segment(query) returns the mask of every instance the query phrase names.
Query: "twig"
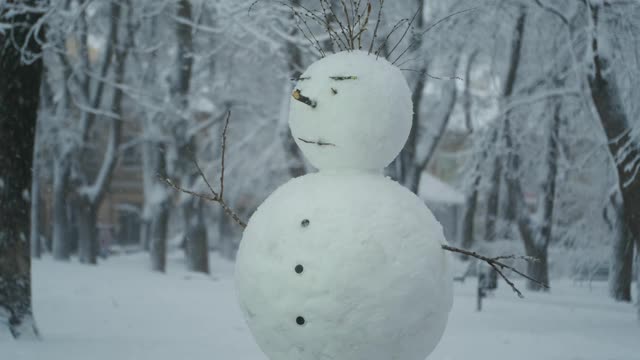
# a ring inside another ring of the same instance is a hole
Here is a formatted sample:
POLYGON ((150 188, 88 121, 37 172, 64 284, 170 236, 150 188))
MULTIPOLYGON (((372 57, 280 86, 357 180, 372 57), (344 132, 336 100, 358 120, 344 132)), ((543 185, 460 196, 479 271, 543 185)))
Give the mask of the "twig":
POLYGON ((514 284, 504 274, 501 270, 508 269, 525 278, 543 287, 549 289, 548 285, 540 281, 525 274, 511 266, 504 263, 499 260, 508 259, 521 259, 529 261, 533 261, 533 258, 513 255, 495 257, 491 258, 481 255, 475 252, 445 245, 441 245, 442 249, 452 252, 458 253, 476 258, 485 262, 497 271, 497 272, 505 281, 520 298, 524 297, 514 284))
MULTIPOLYGON (((381 15, 383 7, 384 1, 385 0, 379 0, 379 8, 377 20, 372 37, 372 39, 368 50, 368 54, 371 54, 375 40, 377 36, 379 25, 381 21, 381 15)), ((371 5, 369 2, 369 10, 371 5)))
POLYGON ((494 263, 489 263, 489 264, 501 277, 513 290, 520 298, 524 298, 523 294, 517 288, 512 281, 510 281, 494 263))
POLYGON ((347 26, 347 33, 349 38, 349 42, 352 50, 355 49, 354 44, 353 28, 355 27, 355 23, 352 27, 351 22, 351 20, 349 16, 347 5, 345 4, 344 0, 340 0, 342 5, 346 20, 347 26))
POLYGON ((174 183, 172 180, 167 177, 162 176, 158 173, 158 178, 169 186, 180 192, 193 196, 207 200, 217 202, 217 196, 213 196, 213 197, 208 195, 199 193, 189 190, 183 188, 174 183))
POLYGON ((376 55, 376 59, 378 58, 381 51, 384 47, 388 41, 390 37, 396 30, 400 28, 404 22, 408 22, 409 21, 408 17, 400 20, 396 23, 385 37, 385 38, 378 47, 374 53, 376 55))
POLYGON ((340 19, 336 13, 333 9, 333 8, 330 3, 329 6, 329 10, 338 24, 339 28, 340 26, 340 31, 344 37, 344 39, 348 41, 347 42, 346 50, 352 50, 354 49, 350 47, 349 35, 348 31, 344 28, 344 26, 340 20, 340 19))
MULTIPOLYGON (((220 197, 218 193, 213 189, 211 185, 206 178, 207 177, 203 177, 203 179, 205 183, 213 195, 213 198, 209 199, 212 200, 220 197)), ((200 174, 204 173, 203 172, 198 163, 196 160, 195 154, 191 150, 192 156, 192 161, 196 167, 199 173, 200 174)), ((177 187, 177 185, 172 183, 171 185, 175 188, 179 190, 184 192, 187 191, 181 188, 177 187)), ((169 179, 166 179, 165 182, 170 181, 169 179)))
MULTIPOLYGON (((453 17, 463 13, 471 11, 476 10, 481 7, 476 7, 467 9, 452 13, 440 19, 428 27, 423 31, 418 36, 422 36, 433 28, 443 22, 453 17)), ((407 47, 391 64, 394 64, 408 51, 417 43, 417 39, 413 39, 407 47)))
MULTIPOLYGON (((422 6, 420 6, 413 15, 407 25, 407 27, 404 32, 400 38, 389 52, 387 55, 389 60, 391 56, 391 55, 404 39, 406 36, 417 16, 420 12, 421 17, 422 15, 423 10, 422 6)), ((397 60, 396 58, 396 61, 392 61, 394 65, 397 60)))
POLYGON ((298 18, 301 22, 302 21, 310 35, 313 40, 309 39, 305 32, 300 28, 299 24, 296 24, 297 26, 303 34, 306 39, 318 50, 321 56, 321 57, 325 57, 326 55, 320 43, 309 26, 307 22, 304 18, 299 12, 295 11, 294 12, 294 16, 298 18))
POLYGON ((232 112, 228 111, 223 130, 222 138, 221 151, 222 151, 221 158, 220 191, 215 191, 207 179, 194 154, 192 159, 197 169, 199 174, 209 189, 212 195, 201 194, 191 190, 185 189, 174 183, 170 178, 157 175, 161 180, 171 187, 180 192, 206 200, 220 204, 226 214, 230 216, 237 224, 244 228, 248 225, 242 220, 241 220, 239 216, 226 202, 223 197, 224 187, 225 156, 226 150, 227 131, 231 113, 232 112))
MULTIPOLYGON (((293 19, 296 27, 308 42, 320 53, 321 57, 325 57, 326 55, 320 43, 315 36, 304 17, 298 10, 291 5, 284 2, 278 2, 282 5, 286 7, 290 10, 293 15, 293 19), (307 29, 309 35, 306 33, 299 23, 301 21, 307 29)), ((301 6, 308 13, 317 17, 318 16, 314 14, 309 10, 301 6)), ((322 21, 320 20, 320 24, 322 25, 322 21)))
MULTIPOLYGON (((367 28, 371 11, 371 3, 368 3, 366 10, 366 14, 364 20, 364 22, 361 22, 362 15, 358 13, 358 17, 356 22, 354 24, 354 28, 357 23, 359 26, 359 30, 355 35, 358 41, 358 49, 361 50, 362 48, 362 37, 363 33, 369 28, 367 28)), ((369 53, 370 55, 370 50, 369 53)))
MULTIPOLYGON (((324 20, 320 19, 319 23, 325 26, 326 30, 333 42, 338 46, 341 51, 348 50, 348 45, 344 43, 338 32, 331 27, 330 14, 326 10, 325 3, 323 2, 327 0, 319 0, 320 4, 324 18, 324 20)), ((307 9, 304 6, 300 5, 303 9, 307 9)), ((319 16, 311 13, 313 15, 319 18, 319 16)), ((328 4, 330 9, 332 4, 328 4)))
MULTIPOLYGON (((225 162, 226 147, 227 133, 231 112, 232 111, 228 110, 227 115, 223 129, 222 137, 221 152, 221 164, 220 181, 220 185, 219 198, 223 200, 224 186, 225 162)), ((198 166, 199 171, 203 179, 213 193, 215 193, 209 184, 204 175, 202 171, 198 166)))

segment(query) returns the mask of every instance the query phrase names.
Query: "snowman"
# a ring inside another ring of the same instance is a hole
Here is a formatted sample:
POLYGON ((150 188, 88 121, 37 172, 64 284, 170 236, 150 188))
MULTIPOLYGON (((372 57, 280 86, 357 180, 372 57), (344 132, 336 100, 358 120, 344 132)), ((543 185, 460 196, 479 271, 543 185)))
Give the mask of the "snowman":
POLYGON ((292 135, 309 162, 320 171, 293 179, 278 188, 253 214, 243 235, 237 257, 235 272, 239 301, 249 327, 262 351, 272 360, 423 360, 432 352, 444 332, 452 302, 452 281, 448 255, 440 246, 446 243, 441 226, 421 200, 405 188, 383 175, 383 169, 399 154, 410 132, 412 117, 411 93, 401 71, 384 59, 359 51, 348 51, 330 55, 312 64, 299 78, 290 105, 289 123, 292 135))

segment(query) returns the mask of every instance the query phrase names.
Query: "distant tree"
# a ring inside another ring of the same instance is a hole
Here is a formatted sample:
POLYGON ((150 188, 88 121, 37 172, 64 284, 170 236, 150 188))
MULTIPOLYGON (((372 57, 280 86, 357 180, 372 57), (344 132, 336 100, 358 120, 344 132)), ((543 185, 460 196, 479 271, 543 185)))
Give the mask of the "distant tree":
MULTIPOLYGON (((408 44, 402 42, 403 38, 386 46, 385 52, 389 46, 388 60, 395 63, 409 74, 412 97, 413 113, 411 130, 407 140, 400 154, 390 166, 392 177, 416 194, 419 190, 420 180, 424 172, 433 158, 450 122, 458 98, 456 81, 460 79, 456 76, 464 39, 456 39, 446 42, 449 51, 440 58, 448 65, 446 70, 449 75, 447 79, 440 78, 429 74, 429 67, 439 64, 428 50, 428 46, 443 45, 439 44, 428 43, 425 35, 433 26, 456 10, 455 6, 447 6, 443 9, 432 8, 431 15, 437 14, 430 24, 426 22, 424 9, 428 8, 428 2, 424 0, 412 0, 408 8, 413 14, 410 21, 412 28, 412 35, 406 40, 408 44), (425 95, 429 77, 444 81, 439 82, 445 89, 439 93, 447 94, 440 98, 442 106, 430 103, 427 105, 435 107, 424 110, 428 99, 425 95), (406 63, 413 63, 412 67, 404 68, 406 63)), ((448 25, 456 24, 453 20, 448 25)))
MULTIPOLYGON (((94 176, 88 176, 86 166, 79 167, 78 171, 81 175, 74 178, 74 191, 72 195, 72 202, 78 222, 78 256, 81 262, 92 264, 97 262, 98 247, 97 234, 97 222, 98 210, 104 198, 118 160, 123 122, 123 90, 118 86, 114 86, 110 104, 105 106, 112 115, 109 119, 104 119, 108 124, 108 134, 107 146, 99 164, 99 168, 94 176)), ((121 19, 130 14, 131 8, 130 1, 120 1, 112 0, 110 4, 109 17, 109 33, 101 71, 102 76, 106 75, 110 67, 113 66, 113 83, 118 84, 123 84, 126 70, 126 61, 130 48, 130 43, 127 37, 120 34, 123 27, 121 19)), ((81 64, 88 71, 92 71, 88 55, 87 31, 86 25, 88 13, 84 12, 80 19, 82 26, 80 33, 81 64)), ((87 110, 82 112, 81 121, 81 133, 85 142, 89 140, 89 131, 94 127, 96 116, 95 110, 91 111, 87 110)), ((93 108, 99 108, 102 101, 102 89, 109 80, 100 80, 95 91, 91 92, 88 85, 83 90, 85 99, 91 99, 93 108)), ((84 74, 84 84, 91 84, 91 74, 84 74)), ((82 159, 86 151, 82 151, 77 155, 82 159)))
POLYGON ((38 336, 32 312, 30 248, 30 197, 38 195, 30 194, 32 175, 31 171, 33 156, 35 132, 42 70, 41 47, 43 28, 36 25, 40 19, 41 13, 36 8, 44 2, 34 1, 13 1, 0 4, 0 145, 0 217, 0 339, 8 332, 15 338, 32 338, 38 336))
MULTIPOLYGON (((177 17, 184 20, 176 23, 176 33, 177 47, 175 77, 172 96, 184 118, 189 116, 189 92, 191 88, 194 61, 193 30, 191 26, 192 21, 192 5, 190 0, 180 0, 177 4, 177 17)), ((203 205, 203 200, 191 197, 182 200, 183 230, 183 241, 187 258, 187 266, 189 270, 198 272, 209 273, 207 230, 204 222, 203 205)), ((178 163, 176 167, 182 175, 183 183, 192 184, 199 179, 198 172, 194 170, 191 159, 195 156, 196 144, 195 132, 189 135, 187 131, 188 127, 181 121, 177 121, 174 133, 178 137, 178 163)))
POLYGON ((588 8, 591 24, 594 29, 591 41, 593 71, 588 74, 588 81, 591 92, 591 96, 607 139, 608 148, 616 166, 619 190, 622 196, 622 204, 620 208, 623 230, 621 243, 615 242, 614 247, 614 262, 613 267, 619 271, 616 277, 619 283, 613 285, 619 290, 612 293, 613 297, 623 300, 630 300, 630 282, 632 266, 629 262, 633 255, 633 241, 626 241, 627 236, 623 234, 628 231, 636 243, 636 247, 640 250, 640 178, 637 174, 640 170, 640 141, 633 130, 637 125, 637 119, 633 120, 626 109, 623 91, 619 84, 618 73, 614 64, 616 56, 615 49, 610 43, 614 34, 606 21, 606 11, 617 5, 591 1, 588 8))

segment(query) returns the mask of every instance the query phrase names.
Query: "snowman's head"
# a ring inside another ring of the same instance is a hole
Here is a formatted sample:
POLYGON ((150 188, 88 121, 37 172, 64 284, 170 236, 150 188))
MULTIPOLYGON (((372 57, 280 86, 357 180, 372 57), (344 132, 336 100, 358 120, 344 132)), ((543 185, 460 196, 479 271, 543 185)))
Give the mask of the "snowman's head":
POLYGON ((405 143, 411 129, 412 117, 412 106, 411 93, 404 77, 399 69, 383 58, 360 51, 345 51, 325 57, 312 64, 299 78, 292 95, 289 117, 289 123, 294 139, 312 165, 319 169, 344 169, 377 170, 384 168, 398 155, 405 143))

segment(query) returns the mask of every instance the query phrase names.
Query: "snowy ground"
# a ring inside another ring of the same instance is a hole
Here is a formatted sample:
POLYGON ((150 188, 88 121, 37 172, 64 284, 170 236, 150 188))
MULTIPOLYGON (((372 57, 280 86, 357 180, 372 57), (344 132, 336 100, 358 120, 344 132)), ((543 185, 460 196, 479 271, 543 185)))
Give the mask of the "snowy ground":
MULTIPOLYGON (((232 264, 212 256, 212 277, 187 273, 178 259, 171 259, 169 273, 165 275, 154 274, 147 270, 147 259, 139 254, 111 258, 95 268, 71 263, 56 263, 49 259, 33 261, 36 320, 45 340, 35 343, 0 343, 0 360, 131 360, 135 359, 172 360, 183 359, 266 360, 254 343, 236 305, 232 276, 232 264)), ((604 283, 575 284, 570 281, 554 281, 552 294, 525 294, 525 300, 518 299, 504 284, 494 296, 485 301, 485 310, 480 313, 475 312, 474 280, 463 284, 457 284, 455 302, 444 339, 428 360, 640 360, 640 328, 633 306, 613 303, 606 296, 606 287, 604 283)))

